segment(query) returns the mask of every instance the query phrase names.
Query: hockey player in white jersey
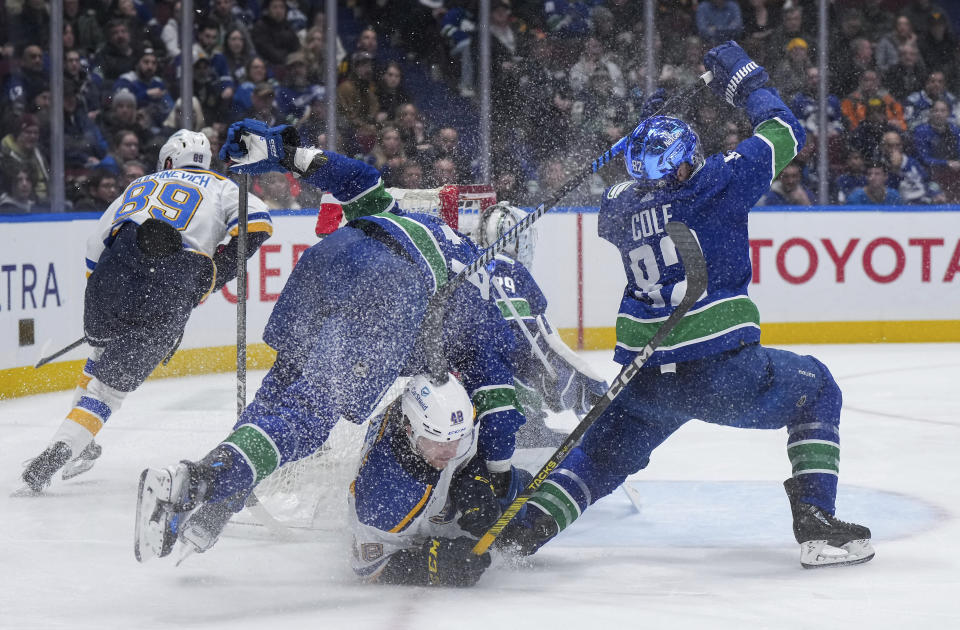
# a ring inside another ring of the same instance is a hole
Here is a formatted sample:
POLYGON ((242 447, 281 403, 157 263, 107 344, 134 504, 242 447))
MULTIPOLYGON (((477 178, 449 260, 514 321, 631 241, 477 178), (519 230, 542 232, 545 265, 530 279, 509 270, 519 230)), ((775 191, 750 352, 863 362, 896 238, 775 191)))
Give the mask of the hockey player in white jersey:
POLYGON ((354 534, 353 567, 357 575, 368 582, 425 586, 474 586, 490 563, 490 554, 476 555, 471 551, 478 537, 500 517, 501 509, 485 467, 477 458, 477 436, 474 407, 465 389, 452 374, 445 384, 436 384, 426 375, 412 377, 400 399, 389 406, 382 417, 372 422, 359 468, 349 493, 350 517, 354 534))
MULTIPOLYGON (((536 231, 533 227, 519 233, 487 267, 486 271, 490 279, 489 299, 497 304, 504 318, 511 321, 518 348, 513 357, 515 385, 527 420, 517 434, 517 448, 557 447, 562 443, 565 435, 550 428, 545 424, 546 408, 555 413, 570 409, 581 418, 608 389, 606 382, 594 373, 563 341, 546 319, 547 298, 529 271, 534 255, 536 231)), ((482 210, 473 237, 480 247, 487 248, 502 237, 526 216, 526 212, 506 202, 501 202, 482 210)))
MULTIPOLYGON (((204 299, 236 275, 239 190, 234 182, 209 170, 211 151, 208 139, 202 134, 182 129, 173 134, 160 150, 156 172, 134 180, 103 214, 88 241, 86 259, 88 275, 84 304, 84 335, 92 350, 79 378, 71 408, 44 451, 28 463, 22 477, 29 491, 41 492, 62 467, 64 480, 89 470, 102 450, 93 439, 123 402, 176 347, 192 310, 204 299)), ((270 215, 263 201, 251 194, 248 198, 248 257, 273 233, 270 215)))

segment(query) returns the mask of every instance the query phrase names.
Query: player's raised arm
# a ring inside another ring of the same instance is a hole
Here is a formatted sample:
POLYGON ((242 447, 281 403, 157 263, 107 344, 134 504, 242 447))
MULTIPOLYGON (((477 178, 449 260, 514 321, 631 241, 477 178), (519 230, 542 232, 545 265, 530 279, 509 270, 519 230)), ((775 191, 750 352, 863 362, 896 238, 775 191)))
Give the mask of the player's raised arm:
POLYGON ((768 75, 764 68, 751 59, 739 45, 731 41, 711 49, 704 57, 704 66, 715 75, 709 86, 716 95, 730 104, 745 109, 754 129, 754 134, 739 144, 735 152, 729 155, 733 168, 745 176, 734 178, 743 185, 742 194, 752 205, 766 192, 771 182, 804 146, 806 137, 802 126, 774 88, 767 87, 768 75), (761 172, 765 177, 752 177, 761 172))
POLYGON ((392 196, 385 190, 379 171, 368 164, 331 151, 299 146, 299 137, 295 128, 285 125, 269 127, 257 120, 246 119, 230 125, 226 141, 220 151, 221 159, 229 163, 231 171, 239 173, 258 174, 271 171, 288 171, 319 189, 329 191, 342 205, 347 220, 388 210, 394 202, 392 196))

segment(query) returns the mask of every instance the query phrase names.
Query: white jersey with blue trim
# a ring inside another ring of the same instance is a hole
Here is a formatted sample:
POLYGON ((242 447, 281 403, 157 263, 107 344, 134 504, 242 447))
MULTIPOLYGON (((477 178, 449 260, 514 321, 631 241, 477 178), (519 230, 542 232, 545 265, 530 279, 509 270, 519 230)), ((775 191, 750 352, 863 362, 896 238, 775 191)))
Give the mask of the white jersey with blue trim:
MULTIPOLYGON (((118 227, 127 221, 141 224, 149 218, 162 220, 170 224, 180 232, 184 248, 212 258, 218 245, 228 236, 235 236, 238 232, 239 188, 232 180, 211 171, 188 168, 158 171, 134 180, 118 198, 111 203, 98 222, 97 230, 88 241, 86 259, 87 272, 92 272, 104 250, 112 241, 118 227)), ((272 221, 266 204, 254 194, 248 194, 248 231, 273 233, 272 221)))
POLYGON ((372 423, 363 457, 349 494, 349 517, 354 536, 353 569, 358 576, 368 581, 375 581, 393 554, 401 550, 419 547, 428 539, 437 537, 452 538, 469 535, 456 524, 457 510, 449 496, 450 486, 455 475, 476 456, 477 448, 477 427, 462 438, 456 455, 441 472, 428 467, 432 479, 424 479, 404 466, 397 457, 394 440, 408 440, 394 411, 388 410, 378 424, 372 423))

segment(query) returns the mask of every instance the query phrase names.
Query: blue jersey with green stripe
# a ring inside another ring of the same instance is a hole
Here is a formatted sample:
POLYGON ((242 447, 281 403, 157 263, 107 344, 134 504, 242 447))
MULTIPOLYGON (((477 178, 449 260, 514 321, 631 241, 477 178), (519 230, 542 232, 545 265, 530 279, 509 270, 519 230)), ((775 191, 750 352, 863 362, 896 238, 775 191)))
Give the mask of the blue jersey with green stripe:
POLYGON ((622 364, 630 363, 685 294, 686 284, 684 266, 663 226, 670 221, 681 221, 690 227, 700 244, 706 260, 709 279, 707 290, 647 362, 651 365, 687 361, 729 350, 741 344, 760 341, 759 311, 747 294, 752 275, 748 230, 748 212, 768 189, 773 179, 803 146, 805 133, 795 117, 772 89, 761 89, 751 94, 745 107, 756 132, 725 155, 712 155, 685 184, 668 188, 646 188, 633 180, 612 186, 605 193, 601 203, 598 230, 601 237, 617 246, 628 278, 617 318, 615 360, 622 364))

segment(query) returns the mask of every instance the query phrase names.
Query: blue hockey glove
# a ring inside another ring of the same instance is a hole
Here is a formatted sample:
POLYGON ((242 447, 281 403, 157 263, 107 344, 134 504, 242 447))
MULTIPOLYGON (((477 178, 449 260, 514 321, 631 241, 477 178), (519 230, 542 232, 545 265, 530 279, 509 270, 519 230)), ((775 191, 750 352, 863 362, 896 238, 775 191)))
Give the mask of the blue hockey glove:
POLYGON ((740 107, 744 105, 748 96, 756 90, 765 86, 769 78, 765 69, 752 60, 742 48, 732 40, 715 47, 706 53, 703 61, 706 68, 713 73, 713 79, 708 85, 717 96, 731 104, 740 107))
MULTIPOLYGON (((286 125, 271 127, 256 119, 246 119, 232 124, 228 129, 226 140, 219 153, 221 160, 230 164, 230 170, 237 173, 260 174, 267 172, 289 170, 287 164, 293 156, 288 154, 288 150, 284 145, 293 139, 289 132, 285 133, 288 128, 296 135, 296 131, 286 125)), ((295 150, 299 140, 294 140, 291 153, 295 150)))

